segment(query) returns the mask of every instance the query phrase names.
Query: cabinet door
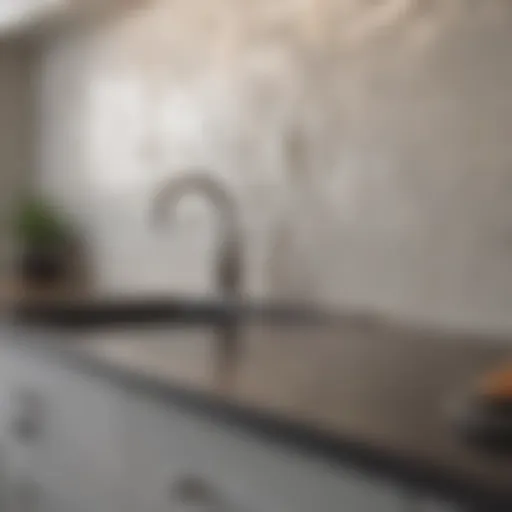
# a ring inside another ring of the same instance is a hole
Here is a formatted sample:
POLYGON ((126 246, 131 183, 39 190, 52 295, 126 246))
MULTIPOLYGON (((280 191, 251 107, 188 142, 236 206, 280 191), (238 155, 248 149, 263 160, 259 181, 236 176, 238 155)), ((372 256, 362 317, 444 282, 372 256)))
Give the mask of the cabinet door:
POLYGON ((272 512, 331 512, 335 510, 350 512, 395 512, 404 509, 406 504, 404 491, 372 479, 360 473, 327 464, 325 461, 305 456, 283 448, 279 443, 272 443, 249 434, 243 429, 217 422, 208 416, 190 414, 177 407, 164 406, 140 397, 133 397, 129 417, 131 442, 130 487, 139 509, 158 512, 187 510, 175 489, 185 482, 196 482, 195 491, 213 503, 195 504, 202 510, 272 512))
POLYGON ((27 350, 17 350, 2 346, 0 361, 0 429, 4 442, 8 479, 8 493, 10 502, 18 502, 25 499, 34 501, 30 509, 52 512, 76 512, 127 511, 123 456, 125 452, 123 432, 126 397, 123 391, 98 378, 74 371, 55 361, 27 350), (33 497, 25 498, 32 493, 33 497))

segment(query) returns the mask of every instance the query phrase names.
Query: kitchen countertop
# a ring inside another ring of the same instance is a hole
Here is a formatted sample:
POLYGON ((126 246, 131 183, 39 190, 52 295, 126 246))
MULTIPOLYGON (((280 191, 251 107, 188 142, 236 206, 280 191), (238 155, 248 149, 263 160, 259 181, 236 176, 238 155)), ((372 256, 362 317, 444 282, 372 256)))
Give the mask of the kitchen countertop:
POLYGON ((469 500, 494 500, 512 509, 512 456, 499 456, 468 444, 454 429, 450 419, 450 404, 457 395, 467 389, 473 379, 511 353, 511 346, 504 342, 451 335, 441 335, 422 330, 356 320, 346 319, 338 322, 268 325, 260 322, 242 326, 243 349, 230 377, 220 386, 215 365, 215 344, 216 328, 207 325, 145 328, 91 330, 72 334, 73 343, 66 342, 65 353, 78 355, 81 360, 137 380, 198 397, 211 410, 232 408, 240 418, 266 418, 265 425, 283 438, 294 438, 317 447, 326 455, 343 461, 345 452, 357 461, 375 463, 380 470, 394 474, 427 492, 438 490, 440 494, 458 499, 467 494, 469 500), (295 426, 299 433, 291 433, 295 426))

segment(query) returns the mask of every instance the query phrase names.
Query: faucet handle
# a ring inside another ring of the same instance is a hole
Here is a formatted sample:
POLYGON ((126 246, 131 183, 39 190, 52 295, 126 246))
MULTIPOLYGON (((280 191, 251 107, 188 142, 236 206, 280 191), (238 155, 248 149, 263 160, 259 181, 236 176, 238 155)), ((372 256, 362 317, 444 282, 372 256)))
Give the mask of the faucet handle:
POLYGON ((36 440, 42 430, 43 416, 43 406, 42 399, 37 390, 30 388, 23 388, 17 391, 15 404, 17 408, 12 421, 12 426, 15 436, 20 440, 24 442, 28 442, 36 440))
POLYGON ((205 479, 198 475, 184 475, 171 484, 170 491, 170 499, 174 511, 176 507, 186 510, 200 511, 205 512, 233 512, 233 508, 229 503, 227 498, 223 497, 219 491, 205 479))

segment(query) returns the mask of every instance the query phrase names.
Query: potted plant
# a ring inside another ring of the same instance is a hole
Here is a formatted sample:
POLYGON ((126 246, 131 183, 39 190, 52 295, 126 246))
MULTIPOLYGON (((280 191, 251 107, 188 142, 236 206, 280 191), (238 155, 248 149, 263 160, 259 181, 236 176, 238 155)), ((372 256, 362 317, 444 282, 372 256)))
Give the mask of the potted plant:
POLYGON ((21 277, 25 282, 33 284, 56 284, 65 278, 68 270, 69 253, 71 246, 71 230, 61 217, 55 208, 40 198, 31 198, 22 204, 15 221, 15 230, 21 252, 19 260, 21 277))

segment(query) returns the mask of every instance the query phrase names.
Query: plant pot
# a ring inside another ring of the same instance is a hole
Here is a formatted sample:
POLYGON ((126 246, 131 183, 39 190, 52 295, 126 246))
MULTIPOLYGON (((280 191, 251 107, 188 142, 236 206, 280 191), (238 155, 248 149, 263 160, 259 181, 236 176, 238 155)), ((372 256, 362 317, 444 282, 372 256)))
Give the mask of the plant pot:
POLYGON ((57 284, 63 281, 67 273, 67 262, 66 251, 61 247, 35 247, 25 249, 21 255, 20 264, 20 271, 22 279, 28 284, 43 285, 48 285, 57 284))

